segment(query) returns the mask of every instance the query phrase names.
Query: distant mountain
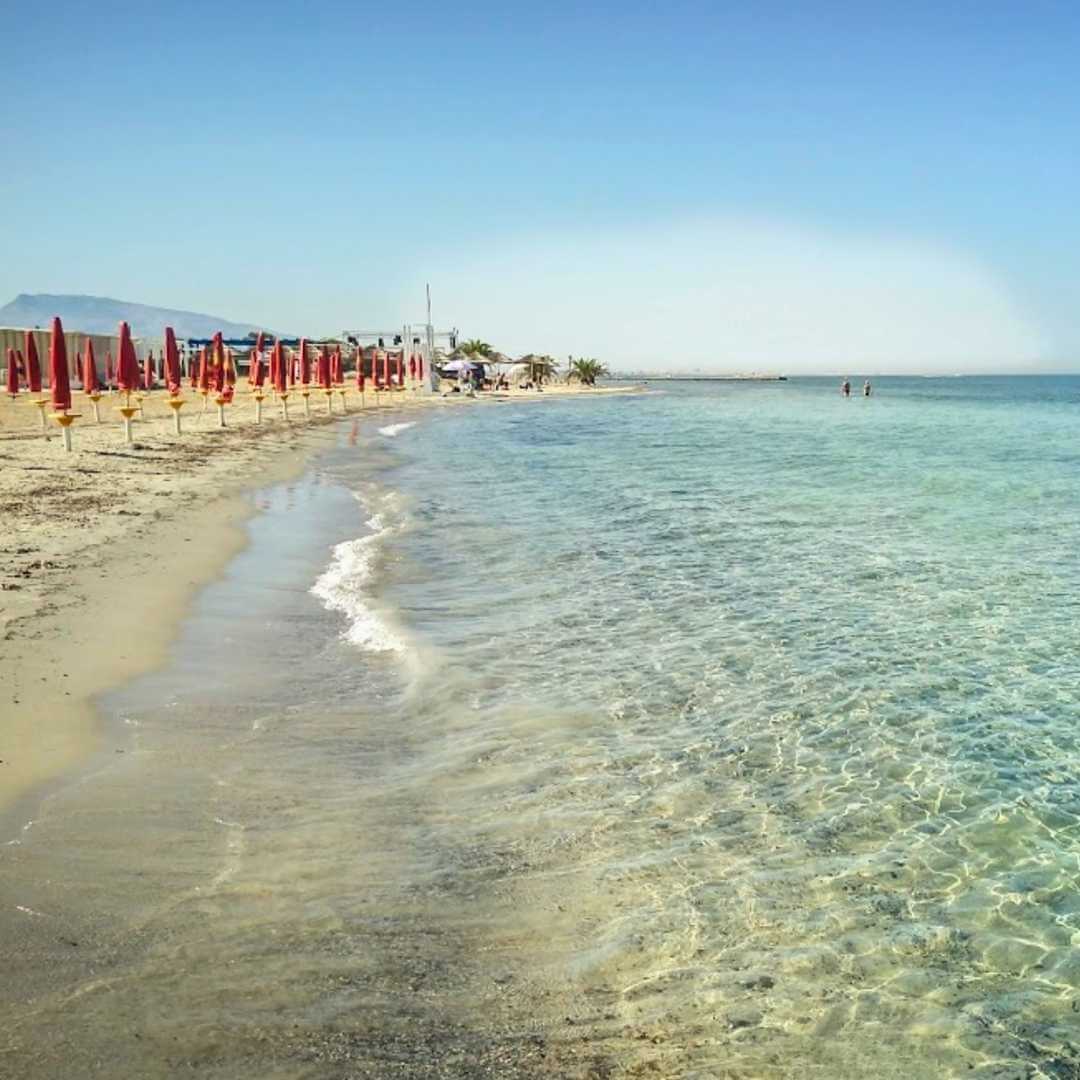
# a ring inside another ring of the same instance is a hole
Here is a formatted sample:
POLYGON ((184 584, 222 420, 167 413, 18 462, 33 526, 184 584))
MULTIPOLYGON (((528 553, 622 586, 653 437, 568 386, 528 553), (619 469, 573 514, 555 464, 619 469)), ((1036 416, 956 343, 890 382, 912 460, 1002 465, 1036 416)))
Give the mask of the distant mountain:
POLYGON ((98 334, 115 334, 121 320, 130 323, 133 336, 157 339, 164 337, 164 326, 172 326, 178 337, 206 338, 221 330, 226 338, 243 338, 251 332, 267 328, 233 322, 213 315, 156 307, 108 298, 79 295, 21 294, 0 309, 0 326, 48 328, 54 315, 60 317, 66 330, 98 334))

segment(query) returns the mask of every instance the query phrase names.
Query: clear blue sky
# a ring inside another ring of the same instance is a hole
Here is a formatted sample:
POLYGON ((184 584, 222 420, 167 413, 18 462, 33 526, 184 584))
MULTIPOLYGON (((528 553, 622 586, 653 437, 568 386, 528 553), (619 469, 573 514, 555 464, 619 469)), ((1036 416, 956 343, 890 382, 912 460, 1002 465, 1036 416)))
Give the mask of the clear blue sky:
POLYGON ((438 316, 511 351, 588 352, 618 364, 835 369, 831 356, 889 369, 1080 367, 1080 8, 1066 3, 754 4, 222 4, 55 4, 12 5, 3 16, 0 108, 7 149, 0 175, 3 234, 0 303, 18 292, 83 292, 206 311, 292 331, 325 332, 356 324, 420 321, 425 280, 431 279, 438 316))

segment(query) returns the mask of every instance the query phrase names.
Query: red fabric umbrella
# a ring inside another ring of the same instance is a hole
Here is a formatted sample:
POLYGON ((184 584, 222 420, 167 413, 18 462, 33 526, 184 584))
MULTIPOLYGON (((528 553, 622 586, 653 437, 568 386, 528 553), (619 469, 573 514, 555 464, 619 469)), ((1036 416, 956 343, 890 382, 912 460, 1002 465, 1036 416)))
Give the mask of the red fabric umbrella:
POLYGON ((15 350, 9 347, 7 350, 7 367, 6 390, 13 398, 17 396, 19 391, 19 375, 15 350))
POLYGON ((410 355, 409 364, 409 374, 410 380, 415 380, 416 376, 416 357, 415 354, 410 355))
POLYGON ((331 389, 332 385, 331 360, 329 352, 326 346, 323 346, 319 355, 317 362, 317 376, 320 386, 325 390, 331 389))
POLYGON ((52 325, 49 360, 49 372, 52 404, 55 411, 64 413, 72 408, 72 401, 65 339, 59 317, 54 317, 52 325))
POLYGON ((364 390, 365 381, 363 349, 358 346, 356 362, 356 381, 358 390, 362 393, 364 390))
POLYGON ((116 378, 118 387, 122 392, 131 393, 138 389, 139 379, 138 364, 128 322, 120 323, 116 378))
POLYGON ((404 351, 403 349, 396 355, 396 373, 397 383, 399 387, 404 385, 403 373, 404 355, 404 351))
POLYGON ((236 375, 236 370, 231 349, 225 347, 224 354, 223 372, 224 384, 222 392, 227 401, 232 401, 235 393, 236 375))
POLYGON ((212 340, 209 359, 211 388, 219 395, 225 387, 225 357, 222 332, 214 333, 212 340))
POLYGON ((144 383, 144 389, 148 391, 153 389, 155 380, 153 354, 151 349, 148 353, 144 363, 143 379, 144 383))
POLYGON ((270 362, 272 383, 275 391, 280 394, 287 393, 286 365, 283 347, 280 340, 275 343, 270 362))
POLYGON ((423 380, 424 376, 424 366, 423 353, 417 355, 418 365, 417 363, 418 379, 423 380))
POLYGON ((382 381, 384 387, 389 388, 391 384, 390 365, 390 356, 389 351, 385 351, 383 355, 383 376, 382 381))
POLYGON ((311 377, 310 365, 307 354, 307 346, 306 339, 301 339, 299 347, 299 378, 302 385, 306 386, 311 382, 311 377))
POLYGON ((179 394, 181 390, 181 382, 179 358, 179 354, 174 331, 172 327, 165 327, 165 352, 164 356, 165 366, 164 374, 167 388, 170 394, 174 396, 179 394))
POLYGON ((97 393, 100 389, 97 377, 96 366, 91 338, 87 338, 85 352, 83 361, 82 378, 84 392, 88 394, 97 393))
POLYGON ((252 351, 249 368, 249 385, 255 388, 261 389, 264 382, 264 371, 261 350, 257 348, 252 351))
POLYGON ((33 332, 27 330, 25 334, 26 356, 26 378, 30 391, 34 393, 40 393, 42 388, 40 363, 33 332))
POLYGON ((210 388, 210 379, 209 364, 206 347, 200 347, 198 359, 198 390, 203 393, 208 393, 210 388))

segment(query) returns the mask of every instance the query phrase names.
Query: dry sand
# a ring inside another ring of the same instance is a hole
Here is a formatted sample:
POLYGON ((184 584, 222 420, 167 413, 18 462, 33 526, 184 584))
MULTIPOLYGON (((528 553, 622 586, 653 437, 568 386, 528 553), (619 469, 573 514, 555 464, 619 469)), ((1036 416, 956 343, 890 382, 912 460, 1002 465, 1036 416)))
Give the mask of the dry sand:
MULTIPOLYGON (((310 419, 298 395, 291 395, 288 424, 269 398, 264 404, 264 423, 254 424, 254 404, 244 391, 227 410, 227 427, 218 427, 214 404, 201 418, 202 399, 188 393, 183 436, 177 437, 163 390, 147 396, 132 446, 125 444, 117 397, 105 396, 99 404, 103 423, 95 425, 87 399, 75 392, 74 452, 65 452, 58 428, 51 422, 45 434, 29 394, 0 400, 0 816, 21 810, 19 801, 73 770, 99 743, 101 733, 93 703, 96 695, 161 662, 196 587, 216 577, 245 540, 241 526, 252 507, 244 492, 302 471, 312 452, 334 440, 334 422, 342 419, 340 396, 335 395, 333 420, 319 391, 312 394, 310 419)), ((365 395, 365 409, 355 389, 348 392, 348 409, 353 416, 374 416, 380 410, 445 407, 503 399, 542 401, 568 395, 633 392, 633 388, 588 389, 555 385, 540 393, 521 391, 477 397, 398 394, 365 395)))

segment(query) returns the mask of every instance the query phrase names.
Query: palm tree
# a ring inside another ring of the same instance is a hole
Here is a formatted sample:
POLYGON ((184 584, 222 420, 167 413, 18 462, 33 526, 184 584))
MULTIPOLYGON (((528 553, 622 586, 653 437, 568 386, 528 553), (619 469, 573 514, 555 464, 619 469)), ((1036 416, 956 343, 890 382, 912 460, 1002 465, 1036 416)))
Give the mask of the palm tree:
POLYGON ((594 358, 581 358, 575 359, 571 358, 568 374, 568 380, 575 379, 583 385, 595 386, 596 379, 609 374, 608 367, 594 358))
POLYGON ((492 354, 492 347, 487 343, 479 339, 471 339, 461 343, 458 347, 459 351, 466 355, 486 358, 492 354))

